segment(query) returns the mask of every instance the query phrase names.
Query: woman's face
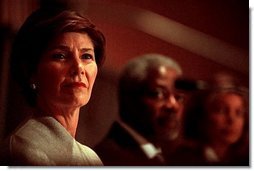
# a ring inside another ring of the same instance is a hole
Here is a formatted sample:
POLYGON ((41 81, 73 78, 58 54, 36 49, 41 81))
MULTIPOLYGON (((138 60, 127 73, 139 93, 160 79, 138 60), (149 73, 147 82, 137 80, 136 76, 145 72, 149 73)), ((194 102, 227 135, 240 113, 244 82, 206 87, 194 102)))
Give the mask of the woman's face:
POLYGON ((37 72, 33 78, 34 81, 38 88, 37 89, 38 95, 37 101, 38 101, 60 107, 60 106, 71 107, 80 107, 88 103, 97 73, 97 65, 95 59, 94 47, 92 42, 90 38, 87 34, 83 33, 68 32, 60 35, 51 43, 46 51, 43 55, 41 60, 38 66, 37 72))
POLYGON ((224 93, 219 95, 218 95, 211 104, 209 111, 208 119, 209 125, 208 127, 209 131, 208 131, 213 140, 218 142, 222 142, 228 144, 232 144, 238 141, 242 134, 245 120, 245 108, 242 97, 236 94, 232 93, 224 93))

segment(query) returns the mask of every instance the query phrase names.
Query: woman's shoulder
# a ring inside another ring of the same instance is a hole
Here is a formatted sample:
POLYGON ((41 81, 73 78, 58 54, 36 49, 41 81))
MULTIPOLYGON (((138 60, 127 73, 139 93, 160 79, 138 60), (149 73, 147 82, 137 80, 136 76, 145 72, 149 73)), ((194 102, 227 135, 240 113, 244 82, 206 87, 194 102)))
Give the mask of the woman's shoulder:
POLYGON ((24 122, 11 134, 11 138, 19 138, 24 140, 27 139, 30 141, 32 140, 36 140, 37 141, 42 139, 43 140, 47 140, 47 138, 49 138, 53 136, 60 137, 67 133, 67 132, 62 125, 53 118, 51 117, 47 117, 33 118, 33 117, 28 119, 24 122))
POLYGON ((205 163, 202 150, 203 146, 201 143, 194 141, 185 140, 181 142, 180 142, 170 155, 167 156, 169 163, 169 165, 186 166, 195 166, 204 165, 205 163))
POLYGON ((19 126, 16 129, 13 133, 6 138, 4 147, 6 154, 4 154, 8 156, 8 165, 22 165, 26 163, 32 163, 36 164, 35 160, 36 161, 39 158, 43 161, 48 161, 49 163, 49 160, 43 149, 44 149, 42 145, 46 140, 47 139, 43 139, 43 127, 40 123, 33 119, 28 119, 19 126), (33 160, 33 162, 30 161, 33 160))
POLYGON ((86 160, 87 164, 88 165, 96 165, 98 166, 103 165, 100 158, 99 157, 94 150, 93 150, 89 147, 78 142, 79 141, 74 140, 75 144, 74 142, 73 148, 73 152, 77 154, 83 155, 83 159, 84 157, 87 161, 86 160))
POLYGON ((9 156, 11 157, 11 161, 18 161, 21 163, 29 163, 35 165, 39 164, 46 165, 54 165, 54 160, 55 156, 59 154, 66 154, 68 151, 66 147, 71 146, 73 142, 73 138, 65 132, 61 126, 57 125, 58 123, 50 118, 30 118, 20 126, 9 136, 8 140, 8 146, 5 147, 9 149, 9 156))
POLYGON ((9 144, 11 160, 14 164, 31 165, 102 165, 101 161, 94 151, 90 148, 77 142, 67 131, 63 126, 53 118, 49 117, 43 117, 41 118, 32 118, 28 120, 23 124, 10 136, 9 140, 9 144))

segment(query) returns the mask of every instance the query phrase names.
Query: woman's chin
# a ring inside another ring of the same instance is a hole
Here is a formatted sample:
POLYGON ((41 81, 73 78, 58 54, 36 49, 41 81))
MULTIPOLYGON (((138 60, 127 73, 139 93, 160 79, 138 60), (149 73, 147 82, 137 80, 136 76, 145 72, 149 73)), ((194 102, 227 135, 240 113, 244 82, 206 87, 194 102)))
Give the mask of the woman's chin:
POLYGON ((81 107, 87 104, 90 98, 91 97, 84 97, 84 95, 80 96, 72 96, 65 98, 62 102, 66 105, 73 107, 81 107))

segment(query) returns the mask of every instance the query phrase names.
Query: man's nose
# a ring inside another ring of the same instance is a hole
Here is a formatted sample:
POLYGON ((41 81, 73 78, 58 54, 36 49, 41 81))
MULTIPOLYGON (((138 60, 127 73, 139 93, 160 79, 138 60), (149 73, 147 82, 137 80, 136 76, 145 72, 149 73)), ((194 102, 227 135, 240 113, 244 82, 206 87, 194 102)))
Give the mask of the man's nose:
POLYGON ((177 99, 174 95, 170 95, 165 102, 164 107, 164 112, 165 112, 171 116, 169 117, 174 117, 176 119, 180 119, 182 117, 181 106, 180 102, 177 99))
POLYGON ((167 108, 177 108, 178 104, 178 101, 177 101, 175 96, 172 94, 171 95, 170 94, 168 98, 166 98, 165 104, 167 108))

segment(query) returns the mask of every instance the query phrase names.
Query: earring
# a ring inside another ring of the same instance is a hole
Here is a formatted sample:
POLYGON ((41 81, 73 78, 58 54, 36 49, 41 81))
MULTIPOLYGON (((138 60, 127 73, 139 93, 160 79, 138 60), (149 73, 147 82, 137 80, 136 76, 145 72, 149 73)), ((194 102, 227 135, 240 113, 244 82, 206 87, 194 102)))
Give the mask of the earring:
POLYGON ((37 90, 35 89, 37 88, 35 83, 33 83, 30 85, 33 90, 37 90))

